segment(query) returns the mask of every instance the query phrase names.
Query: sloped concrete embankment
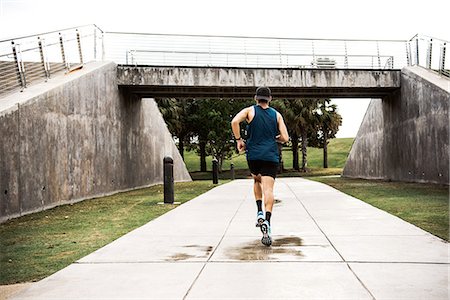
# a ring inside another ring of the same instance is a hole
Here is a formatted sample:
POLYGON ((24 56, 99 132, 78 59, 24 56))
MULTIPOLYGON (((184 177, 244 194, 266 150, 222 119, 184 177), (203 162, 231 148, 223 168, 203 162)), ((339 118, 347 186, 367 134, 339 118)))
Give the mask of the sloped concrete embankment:
POLYGON ((358 133, 343 172, 344 176, 371 179, 383 179, 387 180, 449 184, 449 114, 450 92, 450 80, 443 78, 431 71, 418 67, 403 68, 401 75, 401 90, 383 99, 372 99, 358 133))
POLYGON ((162 160, 165 155, 171 155, 174 159, 175 181, 187 181, 191 179, 154 100, 150 99, 143 100, 121 93, 117 86, 116 64, 112 63, 90 63, 82 70, 28 89, 22 93, 17 93, 1 100, 0 121, 0 221, 63 204, 134 188, 162 182, 162 160), (15 102, 8 107, 5 104, 15 102))

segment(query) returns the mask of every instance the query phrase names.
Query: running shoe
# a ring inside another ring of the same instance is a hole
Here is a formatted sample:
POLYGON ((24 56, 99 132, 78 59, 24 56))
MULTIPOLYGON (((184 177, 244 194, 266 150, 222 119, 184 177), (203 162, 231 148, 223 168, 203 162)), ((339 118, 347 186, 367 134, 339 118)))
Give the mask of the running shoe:
POLYGON ((266 220, 261 224, 260 228, 263 235, 263 236, 261 240, 262 244, 263 244, 266 246, 271 246, 272 242, 271 235, 271 230, 269 222, 266 220))
POLYGON ((262 211, 258 211, 257 215, 256 226, 256 227, 260 227, 263 223, 265 221, 264 214, 262 211))

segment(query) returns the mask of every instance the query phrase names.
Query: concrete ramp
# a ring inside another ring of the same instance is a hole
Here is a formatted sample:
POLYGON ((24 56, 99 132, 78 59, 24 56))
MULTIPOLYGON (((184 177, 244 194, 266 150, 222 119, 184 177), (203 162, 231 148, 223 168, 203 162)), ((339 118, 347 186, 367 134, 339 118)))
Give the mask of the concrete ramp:
POLYGON ((31 86, 22 93, 16 93, 0 100, 0 221, 63 204, 134 188, 162 182, 162 160, 165 155, 171 155, 174 159, 175 180, 186 181, 191 179, 155 102, 151 99, 144 100, 122 93, 117 86, 117 64, 107 62, 87 63, 82 69, 50 80, 46 83, 31 86))
POLYGON ((401 76, 401 90, 383 99, 372 99, 362 123, 344 168, 343 176, 350 177, 404 181, 449 184, 449 114, 450 92, 450 80, 422 67, 415 66, 402 69, 401 76))

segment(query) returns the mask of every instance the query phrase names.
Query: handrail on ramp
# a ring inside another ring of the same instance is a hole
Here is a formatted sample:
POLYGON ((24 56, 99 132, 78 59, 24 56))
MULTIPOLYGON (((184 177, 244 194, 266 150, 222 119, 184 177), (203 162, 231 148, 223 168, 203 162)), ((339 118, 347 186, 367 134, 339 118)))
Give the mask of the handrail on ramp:
POLYGON ((336 69, 378 69, 383 70, 400 69, 406 66, 419 65, 437 72, 443 76, 450 77, 449 61, 446 57, 448 41, 417 34, 409 40, 339 39, 291 38, 197 35, 189 34, 165 34, 122 32, 105 32, 95 24, 91 24, 0 41, 0 97, 18 90, 22 91, 30 84, 46 81, 59 74, 64 74, 81 67, 87 62, 97 60, 110 60, 119 64, 181 67, 182 66, 260 68, 313 68, 336 69))

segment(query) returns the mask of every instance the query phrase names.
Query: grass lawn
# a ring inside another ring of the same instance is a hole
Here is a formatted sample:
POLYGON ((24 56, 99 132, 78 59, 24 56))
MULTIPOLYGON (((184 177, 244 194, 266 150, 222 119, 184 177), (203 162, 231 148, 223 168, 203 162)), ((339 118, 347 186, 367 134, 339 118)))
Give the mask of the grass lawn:
MULTIPOLYGON (((0 284, 8 284, 29 281, 35 281, 45 277, 63 268, 80 258, 109 243, 130 231, 171 210, 175 206, 169 205, 158 205, 157 203, 163 201, 163 185, 158 185, 153 187, 121 193, 106 197, 88 200, 71 205, 65 205, 49 210, 17 218, 0 225, 0 241, 1 245, 0 270, 0 284)), ((209 181, 196 181, 198 182, 175 183, 175 200, 183 203, 201 194, 215 186, 209 181)))
POLYGON ((449 242, 449 187, 440 185, 397 182, 387 182, 375 180, 352 179, 346 178, 331 178, 317 177, 312 179, 329 185, 341 191, 364 201, 374 206, 399 217, 449 242))
MULTIPOLYGON (((344 165, 351 148, 354 138, 337 138, 330 141, 328 148, 328 166, 335 169, 333 174, 340 174, 344 165)), ((308 167, 312 170, 320 170, 323 165, 323 149, 313 148, 308 148, 307 156, 308 160, 308 167)), ((185 163, 189 172, 198 172, 200 169, 200 159, 195 151, 185 151, 185 163)), ((245 154, 232 156, 233 158, 224 162, 223 166, 223 170, 230 170, 230 163, 233 162, 235 169, 248 169, 245 154)), ((287 170, 292 169, 292 152, 290 148, 286 147, 283 150, 283 156, 284 166, 287 170)), ((212 160, 211 156, 207 156, 207 168, 210 172, 212 168, 212 160)), ((301 152, 299 152, 300 158, 300 165, 301 163, 301 152)), ((296 172, 297 176, 303 176, 297 172, 296 172)))

